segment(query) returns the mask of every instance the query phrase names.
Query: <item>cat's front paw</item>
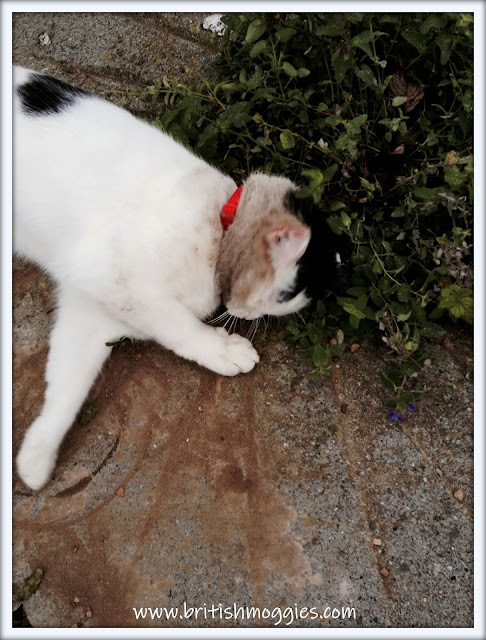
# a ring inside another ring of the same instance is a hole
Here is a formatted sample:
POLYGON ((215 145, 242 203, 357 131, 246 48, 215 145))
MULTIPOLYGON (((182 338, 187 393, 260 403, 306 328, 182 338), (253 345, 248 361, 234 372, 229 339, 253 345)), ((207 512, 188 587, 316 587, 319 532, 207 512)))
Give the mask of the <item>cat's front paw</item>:
POLYGON ((211 360, 206 364, 210 369, 222 375, 229 376, 234 376, 240 373, 245 373, 251 371, 259 360, 259 356, 249 340, 237 334, 228 334, 224 328, 219 328, 215 330, 222 337, 221 348, 212 354, 211 360))
POLYGON ((19 452, 17 456, 16 463, 18 473, 23 482, 31 489, 37 490, 43 487, 47 482, 51 476, 55 465, 57 452, 47 447, 44 438, 38 437, 42 434, 36 433, 34 422, 27 432, 19 452))

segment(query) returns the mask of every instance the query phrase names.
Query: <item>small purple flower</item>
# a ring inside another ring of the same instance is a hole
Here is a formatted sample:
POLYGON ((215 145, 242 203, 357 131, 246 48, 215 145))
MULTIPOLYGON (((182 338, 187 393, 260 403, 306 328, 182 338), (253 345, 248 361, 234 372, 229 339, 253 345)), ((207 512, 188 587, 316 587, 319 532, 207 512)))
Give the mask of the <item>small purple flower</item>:
POLYGON ((400 422, 404 422, 405 420, 405 418, 401 416, 399 416, 398 419, 400 422))
POLYGON ((415 409, 415 405, 413 404, 409 404, 408 407, 409 410, 413 411, 415 409))
POLYGON ((391 412, 390 415, 391 418, 396 421, 399 419, 397 413, 395 412, 391 412))

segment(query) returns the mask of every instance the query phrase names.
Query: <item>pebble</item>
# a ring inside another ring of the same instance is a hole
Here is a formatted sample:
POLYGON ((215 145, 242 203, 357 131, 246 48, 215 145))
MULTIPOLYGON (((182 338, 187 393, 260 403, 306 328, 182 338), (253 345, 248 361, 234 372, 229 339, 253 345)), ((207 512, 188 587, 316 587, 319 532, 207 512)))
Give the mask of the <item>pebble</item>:
POLYGON ((121 497, 123 497, 125 492, 124 493, 124 489, 125 488, 121 487, 117 490, 116 494, 121 497))
POLYGON ((384 577, 388 577, 389 573, 387 569, 386 568, 382 568, 380 572, 384 577))
POLYGON ((454 496, 459 502, 462 502, 464 498, 464 496, 463 491, 459 489, 460 490, 455 491, 454 496))
POLYGON ((353 343, 351 346, 351 352, 353 352, 357 351, 360 347, 361 346, 357 343, 353 343))
POLYGON ((380 538, 373 538, 373 545, 377 546, 381 546, 382 542, 380 538))

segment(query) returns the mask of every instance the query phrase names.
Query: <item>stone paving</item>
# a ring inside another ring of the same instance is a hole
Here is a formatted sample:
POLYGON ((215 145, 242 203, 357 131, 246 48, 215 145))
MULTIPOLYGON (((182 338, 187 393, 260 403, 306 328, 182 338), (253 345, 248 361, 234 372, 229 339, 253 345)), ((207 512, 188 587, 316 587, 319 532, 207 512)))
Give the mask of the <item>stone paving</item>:
MULTIPOLYGON (((265 334, 261 331, 254 340, 262 360, 253 373, 224 379, 149 342, 115 349, 89 395, 85 408, 99 407, 91 421, 78 420, 65 439, 53 480, 42 490, 33 494, 14 476, 14 594, 38 566, 46 573, 37 592, 23 606, 33 627, 272 627, 275 620, 136 619, 132 608, 225 606, 294 607, 355 607, 355 619, 293 620, 291 627, 473 627, 473 414, 472 347, 470 338, 459 330, 449 331, 445 343, 429 345, 430 366, 420 375, 427 394, 404 423, 392 423, 384 407, 386 396, 377 375, 383 364, 384 349, 368 337, 354 353, 345 352, 334 365, 333 375, 320 381, 307 378, 308 366, 285 341, 285 331, 273 320, 265 334)), ((14 61, 98 93, 148 119, 155 117, 154 105, 123 93, 151 83, 169 67, 180 70, 197 67, 208 74, 217 47, 216 37, 200 30, 204 14, 65 14, 23 13, 14 19, 14 61), (52 43, 42 46, 38 37, 46 32, 52 43)), ((48 333, 52 322, 53 288, 46 275, 30 263, 14 261, 14 453, 42 404, 48 333)))

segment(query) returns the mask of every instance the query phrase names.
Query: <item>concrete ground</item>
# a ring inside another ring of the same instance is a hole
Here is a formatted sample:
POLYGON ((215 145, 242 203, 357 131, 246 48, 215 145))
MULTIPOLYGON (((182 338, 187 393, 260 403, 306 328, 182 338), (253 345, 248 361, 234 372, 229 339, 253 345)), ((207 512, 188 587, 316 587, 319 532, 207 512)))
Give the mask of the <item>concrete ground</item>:
MULTIPOLYGON (((64 441, 55 475, 45 489, 33 494, 14 477, 14 594, 39 566, 46 574, 36 593, 23 606, 33 627, 269 627, 275 620, 214 620, 200 611, 198 619, 137 619, 132 608, 227 606, 281 607, 355 608, 355 619, 293 620, 291 627, 473 627, 473 403, 471 338, 457 330, 448 332, 446 341, 428 346, 431 364, 420 376, 425 396, 402 424, 391 421, 384 406, 386 395, 378 379, 385 351, 369 337, 356 352, 346 351, 334 365, 333 375, 320 381, 307 378, 309 367, 285 341, 284 329, 275 321, 254 340, 262 360, 253 373, 226 379, 181 359, 150 342, 115 349, 86 401, 85 410, 99 408, 89 422, 84 411, 64 441)), ((94 91, 150 119, 156 114, 154 105, 117 92, 151 84, 170 67, 181 74, 187 66, 210 72, 217 39, 199 28, 204 14, 65 14, 17 13, 14 22, 14 61, 94 91), (38 36, 46 32, 52 44, 42 46, 38 36)), ((14 456, 26 429, 42 407, 43 380, 53 308, 52 285, 38 268, 17 259, 14 268, 14 456)))

